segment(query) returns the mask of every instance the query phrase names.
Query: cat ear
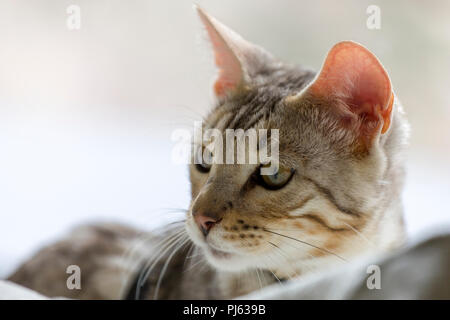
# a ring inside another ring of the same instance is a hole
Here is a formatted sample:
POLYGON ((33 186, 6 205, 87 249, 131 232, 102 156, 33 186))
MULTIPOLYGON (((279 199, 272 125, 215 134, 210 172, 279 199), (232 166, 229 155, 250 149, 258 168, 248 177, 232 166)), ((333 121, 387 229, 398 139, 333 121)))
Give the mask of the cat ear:
POLYGON ((344 121, 359 124, 355 127, 366 141, 370 140, 379 132, 384 133, 389 129, 394 97, 389 76, 377 58, 367 49, 359 44, 349 41, 337 43, 331 50, 327 56, 320 72, 311 85, 307 88, 307 92, 319 98, 324 98, 328 101, 334 101, 333 106, 344 121))
POLYGON ((257 67, 263 63, 264 59, 268 58, 270 55, 260 48, 248 42, 235 32, 201 9, 197 6, 194 6, 206 30, 212 45, 215 58, 215 62, 218 69, 218 76, 214 85, 214 92, 219 97, 223 97, 241 88, 249 82, 250 78, 255 71, 257 67))

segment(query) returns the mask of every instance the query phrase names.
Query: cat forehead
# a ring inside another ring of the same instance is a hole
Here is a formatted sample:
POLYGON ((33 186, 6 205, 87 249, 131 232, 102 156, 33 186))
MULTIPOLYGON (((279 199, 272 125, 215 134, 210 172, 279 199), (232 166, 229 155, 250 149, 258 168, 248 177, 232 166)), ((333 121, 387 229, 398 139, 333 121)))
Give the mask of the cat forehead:
POLYGON ((283 92, 279 90, 277 94, 264 95, 264 91, 258 95, 226 102, 217 106, 207 118, 205 128, 212 128, 220 130, 225 141, 227 129, 237 130, 241 129, 245 131, 252 130, 267 129, 269 140, 272 129, 278 130, 280 157, 281 162, 301 159, 314 159, 318 161, 329 160, 342 156, 348 156, 355 147, 355 139, 348 131, 339 129, 336 123, 330 115, 326 103, 320 104, 316 101, 306 99, 302 102, 292 105, 287 102, 291 92, 287 90, 283 92))
POLYGON ((313 71, 303 69, 296 66, 286 66, 280 64, 276 70, 267 71, 259 76, 258 82, 247 88, 245 91, 235 95, 229 96, 224 99, 220 100, 210 113, 207 119, 209 126, 222 130, 229 129, 248 129, 260 125, 281 124, 284 119, 283 103, 285 98, 296 94, 306 87, 311 82, 315 75, 313 71), (263 119, 270 120, 264 123, 263 119))
POLYGON ((300 67, 280 64, 276 70, 268 71, 264 76, 266 80, 260 80, 258 85, 251 86, 247 91, 224 99, 217 104, 206 119, 206 127, 218 129, 224 133, 228 129, 267 129, 279 129, 280 149, 282 157, 290 154, 294 157, 308 157, 313 154, 319 160, 318 154, 330 157, 335 150, 334 155, 351 152, 354 141, 353 137, 343 130, 338 130, 336 125, 333 121, 334 117, 330 116, 330 102, 307 99, 297 99, 295 104, 289 103, 289 98, 297 95, 309 85, 317 74, 310 70, 306 70, 300 67))

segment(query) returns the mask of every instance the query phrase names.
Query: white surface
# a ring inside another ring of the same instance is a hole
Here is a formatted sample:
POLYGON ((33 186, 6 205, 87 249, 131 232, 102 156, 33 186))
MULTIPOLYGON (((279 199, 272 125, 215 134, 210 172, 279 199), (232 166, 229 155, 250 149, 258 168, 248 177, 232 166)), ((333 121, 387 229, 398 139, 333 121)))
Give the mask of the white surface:
POLYGON ((11 282, 5 281, 0 280, 0 300, 45 300, 49 298, 41 295, 36 292, 21 286, 15 284, 11 282))

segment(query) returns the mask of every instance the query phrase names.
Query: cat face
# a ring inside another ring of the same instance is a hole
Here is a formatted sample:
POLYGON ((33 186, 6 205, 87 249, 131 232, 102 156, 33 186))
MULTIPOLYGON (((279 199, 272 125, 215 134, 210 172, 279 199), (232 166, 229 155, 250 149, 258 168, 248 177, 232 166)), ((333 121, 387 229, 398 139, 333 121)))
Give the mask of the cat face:
MULTIPOLYGON (((379 62, 367 49, 353 42, 341 42, 331 49, 318 76, 311 71, 281 63, 264 50, 246 41, 219 22, 199 9, 199 14, 212 43, 219 72, 214 88, 219 103, 205 120, 204 128, 213 128, 225 133, 225 129, 277 129, 279 146, 278 174, 262 175, 260 169, 265 163, 190 165, 192 200, 186 223, 187 231, 194 243, 201 247, 209 263, 221 270, 238 271, 255 268, 267 269, 282 277, 290 277, 330 260, 345 261, 356 253, 363 251, 375 243, 374 235, 389 218, 382 215, 390 206, 389 194, 398 193, 399 184, 394 181, 387 187, 392 176, 391 150, 385 147, 397 136, 391 126, 393 119, 394 98, 388 76, 379 62)), ((390 223, 400 226, 398 216, 390 223)))

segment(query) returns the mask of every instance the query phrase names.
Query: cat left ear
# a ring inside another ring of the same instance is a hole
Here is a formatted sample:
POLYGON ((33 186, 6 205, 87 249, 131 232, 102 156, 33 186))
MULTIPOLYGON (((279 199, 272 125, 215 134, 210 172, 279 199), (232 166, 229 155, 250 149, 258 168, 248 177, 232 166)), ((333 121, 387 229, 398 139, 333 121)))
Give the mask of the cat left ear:
POLYGON ((233 93, 245 87, 258 70, 271 56, 261 48, 248 42, 235 32, 204 11, 199 6, 194 6, 206 30, 212 45, 215 58, 215 62, 218 69, 218 76, 214 85, 214 93, 220 98, 233 93))
POLYGON ((314 96, 327 101, 334 101, 333 106, 341 117, 346 121, 358 124, 355 128, 364 140, 368 143, 378 132, 385 133, 389 129, 394 97, 389 76, 377 58, 367 49, 359 44, 349 41, 345 41, 337 44, 331 49, 326 58, 320 73, 306 91, 314 96))

